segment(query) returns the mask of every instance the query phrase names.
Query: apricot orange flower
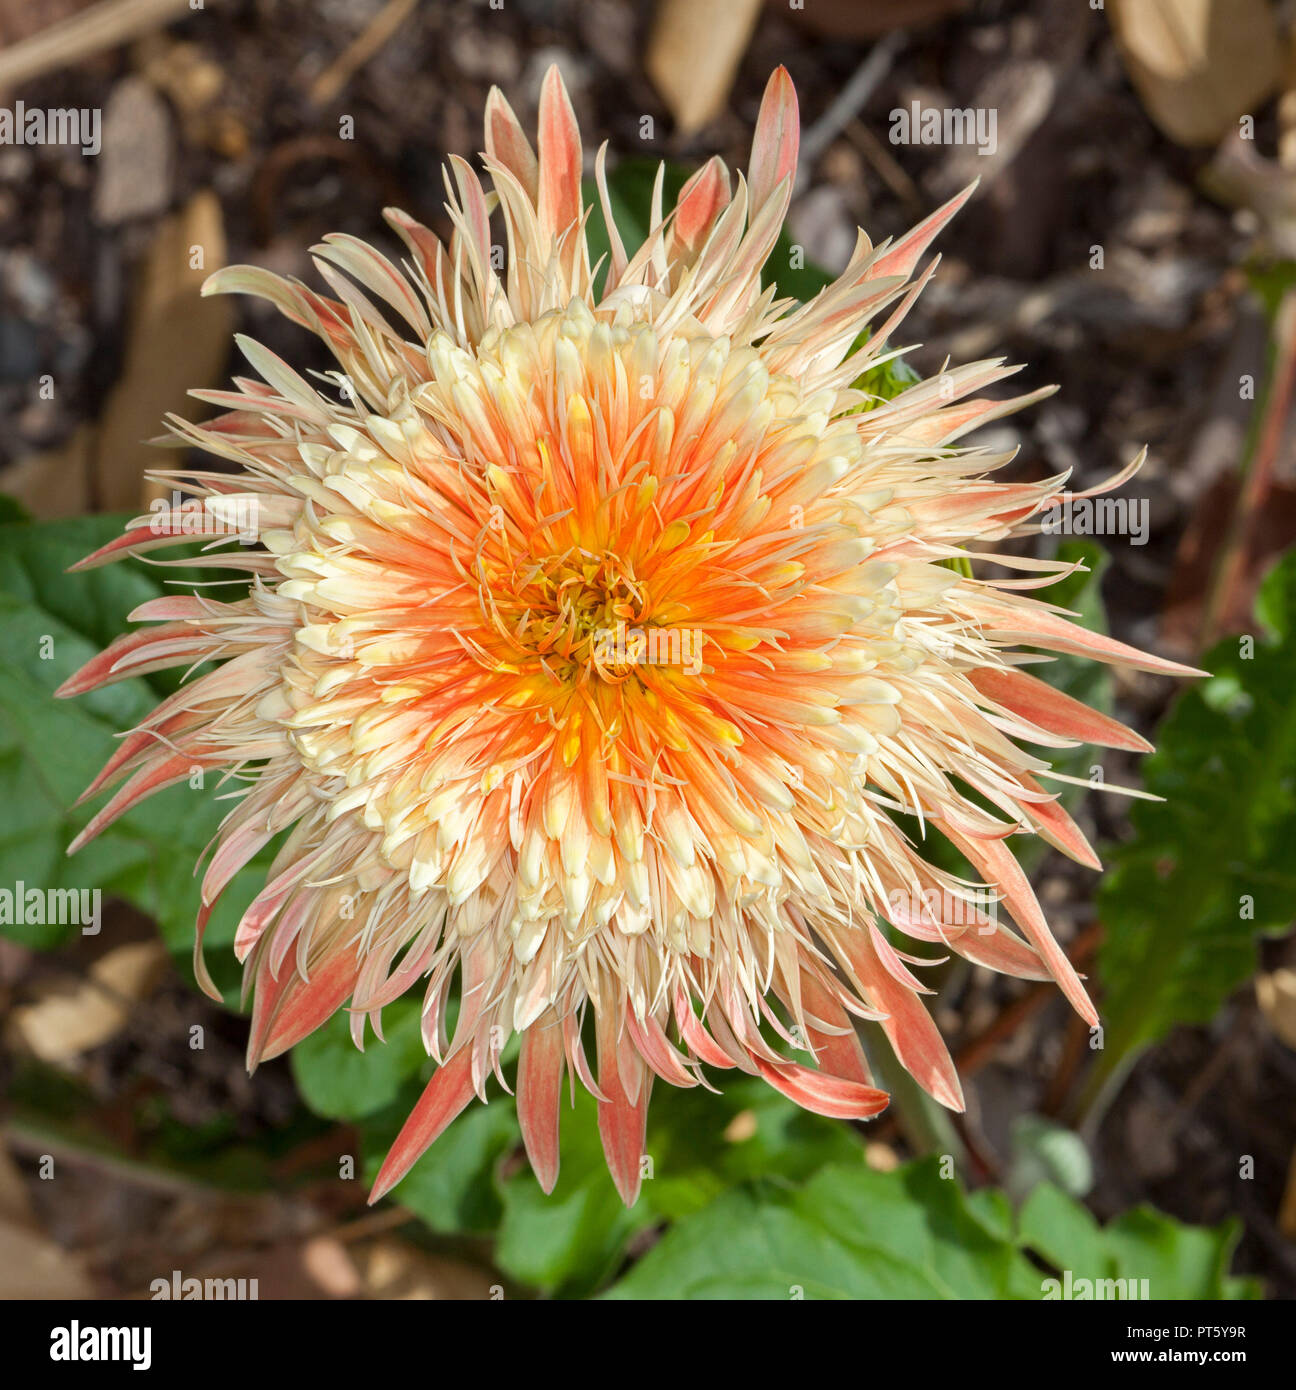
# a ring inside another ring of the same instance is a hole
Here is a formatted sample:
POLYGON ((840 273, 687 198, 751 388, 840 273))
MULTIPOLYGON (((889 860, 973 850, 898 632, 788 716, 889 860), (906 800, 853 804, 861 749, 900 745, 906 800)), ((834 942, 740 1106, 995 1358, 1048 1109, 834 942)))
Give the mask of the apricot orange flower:
POLYGON ((64 695, 167 667, 208 665, 128 735, 91 790, 127 778, 78 839, 84 842, 148 794, 203 769, 236 769, 242 783, 203 878, 196 969, 207 915, 240 867, 282 834, 270 878, 241 920, 234 946, 253 996, 249 1063, 281 1053, 345 1007, 357 1045, 389 1001, 421 986, 425 1045, 440 1064, 382 1167, 374 1196, 389 1190, 501 1066, 507 1040, 520 1034, 516 1103, 527 1151, 546 1190, 557 1178, 560 1093, 566 1069, 596 1096, 606 1158, 625 1201, 636 1198, 651 1085, 696 1086, 704 1065, 755 1073, 804 1106, 832 1117, 867 1118, 885 1107, 853 1023, 874 1022, 902 1063, 945 1106, 961 1107, 960 1082, 892 929, 1011 975, 1054 979, 1086 1020, 1096 1017, 1079 978, 1052 936, 1007 841, 1034 832, 1085 864, 1098 862, 1026 744, 1146 748, 1144 740, 1027 674, 1018 644, 1163 671, 1182 669, 1085 630, 1030 594, 1066 567, 985 551, 1046 508, 1064 482, 1003 483, 990 476, 1012 456, 958 443, 973 428, 1029 402, 979 396, 1014 370, 995 360, 951 369, 881 402, 859 388, 934 269, 917 263, 966 193, 892 245, 860 239, 844 274, 800 307, 761 282, 790 201, 799 140, 796 95, 780 69, 763 98, 746 179, 710 159, 663 216, 660 178, 648 240, 627 249, 613 226, 601 149, 594 165, 611 254, 590 266, 578 126, 556 70, 544 81, 535 150, 499 91, 486 104, 487 193, 463 159, 448 170, 450 247, 402 212, 386 213, 409 253, 403 270, 353 236, 326 237, 315 262, 332 296, 252 267, 219 270, 204 288, 259 294, 326 343, 341 368, 322 390, 255 341, 239 343, 261 379, 198 395, 225 412, 201 427, 173 418, 172 431, 238 470, 171 475, 190 503, 144 517, 86 565, 188 539, 194 506, 213 529, 234 532, 256 517, 259 545, 209 550, 206 561, 248 573, 247 594, 228 602, 197 593, 149 601, 131 616, 157 625, 123 636, 63 687, 64 695), (922 839, 937 832, 959 848, 984 882, 959 879, 926 860, 922 839), (941 561, 992 559, 1026 578, 972 578, 941 561), (492 248, 492 218, 507 238, 507 270, 492 248))

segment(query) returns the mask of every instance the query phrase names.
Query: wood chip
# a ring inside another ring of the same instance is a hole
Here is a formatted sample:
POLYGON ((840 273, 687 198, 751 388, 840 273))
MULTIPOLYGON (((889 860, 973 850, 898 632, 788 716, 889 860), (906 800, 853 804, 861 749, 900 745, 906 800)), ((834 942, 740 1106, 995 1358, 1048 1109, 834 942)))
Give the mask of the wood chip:
POLYGON ((96 444, 93 488, 97 506, 103 510, 132 510, 158 493, 145 485, 145 468, 168 467, 169 459, 144 443, 164 433, 164 416, 171 411, 194 420, 200 412, 197 404, 187 399, 187 391, 221 385, 227 361, 234 319, 233 302, 226 296, 201 297, 200 288, 207 276, 226 262, 226 243, 219 200, 206 189, 159 226, 144 267, 133 309, 124 369, 106 404, 96 444), (201 249, 202 266, 194 266, 195 248, 201 249))
POLYGON ((0 51, 0 92, 31 81, 47 73, 62 70, 102 51, 119 45, 192 13, 190 0, 104 0, 104 2, 42 29, 0 51))
POLYGON ((72 985, 52 985, 41 997, 12 1011, 8 1035, 18 1045, 43 1060, 55 1064, 66 1063, 113 1037, 126 1023, 134 1003, 148 995, 169 968, 169 955, 160 939, 124 944, 105 953, 91 968, 87 978, 72 985))
POLYGON ((727 101, 740 62, 750 40, 761 6, 761 0, 660 0, 645 58, 646 70, 670 112, 681 135, 697 131, 719 115, 727 101))
POLYGON ((1127 71, 1151 119, 1170 139, 1187 146, 1212 145, 1235 128, 1243 114, 1255 115, 1281 80, 1283 51, 1275 15, 1268 0, 1109 0, 1107 10, 1127 71))
POLYGON ((1281 968, 1272 972, 1259 975, 1256 980, 1256 992, 1258 1003, 1267 1022, 1277 1037, 1288 1047, 1296 1050, 1296 970, 1281 968))

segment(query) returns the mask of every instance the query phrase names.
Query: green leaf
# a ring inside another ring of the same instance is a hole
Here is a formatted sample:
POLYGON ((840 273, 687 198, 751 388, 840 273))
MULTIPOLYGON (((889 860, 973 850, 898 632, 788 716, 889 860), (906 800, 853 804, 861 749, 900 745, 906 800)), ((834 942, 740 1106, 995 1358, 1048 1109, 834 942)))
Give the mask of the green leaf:
MULTIPOLYGON (((394 1199, 419 1215, 433 1230, 443 1233, 487 1235, 501 1223, 502 1202, 495 1170, 504 1156, 517 1147, 520 1138, 513 1101, 505 1095, 484 1104, 473 1101, 415 1165, 394 1191, 394 1199)), ((422 1084, 404 1087, 397 1102, 380 1114, 367 1117, 361 1125, 367 1183, 373 1182, 388 1148, 418 1099, 422 1084)), ((424 1072, 432 1065, 424 1057, 424 1072)))
POLYGON ((956 1181, 941 1177, 941 1160, 932 1157, 880 1174, 861 1164, 828 1166, 798 1189, 766 1183, 732 1190, 698 1213, 681 1219, 607 1295, 613 1298, 662 1299, 1040 1299, 1049 1294, 1052 1271, 1071 1270, 1075 1279, 1147 1278, 1156 1298, 1256 1297, 1254 1284, 1225 1275, 1237 1233, 1231 1226, 1211 1231, 1188 1229, 1144 1208, 1102 1229, 1084 1209, 1053 1188, 1039 1187, 1018 1220, 1000 1192, 966 1195, 956 1181))
POLYGON ((598 1132, 596 1102, 583 1088, 577 1088, 574 1109, 562 1104, 561 1171, 553 1192, 546 1197, 529 1168, 514 1175, 503 1187, 503 1211, 495 1252, 496 1264, 513 1278, 546 1291, 582 1297, 612 1272, 628 1240, 654 1218, 650 1205, 643 1199, 628 1211, 620 1200, 607 1169, 598 1132))
MULTIPOLYGON (((891 357, 871 367, 852 383, 852 389, 860 390, 877 399, 856 408, 853 413, 863 413, 876 408, 881 403, 893 399, 910 386, 920 382, 923 378, 901 357, 891 357)), ((870 336, 866 330, 852 346, 852 350, 862 346, 870 336)))
POLYGON ((1228 1269, 1241 1227, 1233 1221, 1212 1229, 1185 1226, 1145 1205, 1122 1214, 1103 1229, 1086 1208, 1053 1186, 1039 1185, 1020 1212, 1020 1239, 1059 1274, 1071 1271, 1073 1279, 1147 1280, 1150 1299, 1232 1299, 1260 1297, 1260 1289, 1254 1280, 1228 1277, 1228 1269))
POLYGON ((1018 1117, 1012 1128, 1012 1164, 1004 1186, 1018 1200, 1046 1181, 1058 1184, 1070 1195, 1080 1197, 1089 1191, 1093 1182, 1092 1161, 1084 1141, 1073 1131, 1037 1115, 1027 1114, 1018 1117))
POLYGON ((420 1034, 421 1003, 417 997, 407 995, 384 1007, 382 1018, 384 1041, 368 1035, 364 1052, 357 1048, 351 1038, 349 1013, 339 1012, 291 1050, 294 1077, 305 1100, 317 1113, 341 1120, 358 1120, 394 1103, 405 1081, 417 1075, 428 1060, 420 1034))
POLYGON ((1163 1037, 1174 1025, 1208 1023, 1230 993, 1254 973, 1256 934, 1286 930, 1296 896, 1296 726, 1296 552, 1278 563, 1263 585, 1258 608, 1271 635, 1266 641, 1232 637, 1216 646, 1202 663, 1214 676, 1184 692, 1159 730, 1159 750, 1144 762, 1146 789, 1166 799, 1163 803, 1136 803, 1131 813, 1132 839, 1108 851, 1111 868, 1099 893, 1098 912, 1107 932, 1098 967, 1104 987, 1104 1049, 1095 1085, 1110 1075, 1137 1049, 1163 1037))
POLYGON ((800 1181, 832 1162, 858 1160, 862 1151, 858 1136, 847 1127, 807 1113, 756 1078, 724 1079, 720 1095, 696 1089, 656 1088, 650 1109, 645 1155, 650 1162, 637 1205, 628 1213, 611 1183, 597 1130, 596 1106, 587 1094, 578 1093, 575 1111, 563 1106, 561 1170, 555 1192, 546 1199, 528 1168, 515 1175, 504 1188, 505 1213, 496 1254, 501 1268, 518 1280, 571 1297, 587 1293, 611 1273, 636 1233, 656 1220, 673 1220, 700 1210, 735 1185, 755 1176, 800 1181))

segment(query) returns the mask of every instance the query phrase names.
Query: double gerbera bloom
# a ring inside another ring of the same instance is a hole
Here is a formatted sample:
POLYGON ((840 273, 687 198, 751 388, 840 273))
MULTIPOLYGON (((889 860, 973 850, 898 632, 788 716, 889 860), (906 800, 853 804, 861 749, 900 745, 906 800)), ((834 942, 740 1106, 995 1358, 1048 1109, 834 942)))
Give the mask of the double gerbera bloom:
POLYGON ((197 396, 224 411, 203 427, 172 419, 175 436, 232 463, 233 470, 168 475, 188 502, 138 520, 86 566, 192 539, 196 508, 208 530, 235 534, 256 518, 258 545, 208 547, 206 563, 248 573, 247 593, 229 602, 197 594, 156 598, 131 615, 153 625, 120 638, 61 689, 67 695, 167 667, 203 668, 126 737, 90 791, 126 779, 77 840, 83 844, 148 794, 202 770, 224 770, 238 791, 203 876, 194 968, 214 994, 200 951, 205 920, 239 868, 282 834, 268 882, 242 917, 234 945, 253 999, 249 1062, 276 1056, 346 1007, 356 1044, 406 989, 424 989, 423 1038, 438 1067, 382 1167, 373 1196, 387 1192, 501 1067, 501 1052, 518 1033, 517 1112, 532 1167, 547 1190, 558 1176, 560 1095, 565 1070, 595 1095, 609 1169, 627 1203, 637 1195, 651 1085, 704 1085, 703 1066, 748 1071, 814 1112, 861 1120, 886 1106, 855 1031, 857 1019, 876 1024, 904 1066, 943 1105, 961 1108, 960 1080, 922 1000, 921 959, 897 949, 898 934, 1024 979, 1054 978, 1085 1019, 1097 1020, 1079 977, 1053 938, 1007 841, 1031 832, 1094 868, 1098 861, 1050 784, 1049 763, 1017 745, 1147 747, 1141 738, 1028 674, 1019 644, 1168 672, 1184 670, 1073 625, 1059 609, 1030 596, 1067 567, 988 551, 1058 497, 1062 484, 991 481, 1011 456, 957 443, 976 426, 1030 401, 978 397, 1014 370, 995 360, 952 369, 882 402, 859 389, 935 267, 917 263, 966 193, 897 242, 874 247, 862 232, 843 276, 802 307, 761 281, 790 202, 799 140, 795 93, 782 69, 765 91, 746 179, 712 158, 663 216, 660 175, 647 241, 627 249, 612 220, 601 149, 594 167, 611 254, 590 266, 580 136, 558 72, 544 80, 535 149, 498 90, 487 101, 484 162, 493 192, 457 157, 447 176, 450 247, 401 211, 386 216, 408 251, 402 269, 353 236, 326 237, 315 262, 333 297, 253 267, 219 270, 204 291, 257 293, 324 341, 341 367, 317 388, 260 344, 239 340, 259 378, 197 396), (957 845, 981 881, 941 871, 922 852, 935 834, 957 845), (1012 580, 967 577, 974 561, 1020 570, 1012 580))

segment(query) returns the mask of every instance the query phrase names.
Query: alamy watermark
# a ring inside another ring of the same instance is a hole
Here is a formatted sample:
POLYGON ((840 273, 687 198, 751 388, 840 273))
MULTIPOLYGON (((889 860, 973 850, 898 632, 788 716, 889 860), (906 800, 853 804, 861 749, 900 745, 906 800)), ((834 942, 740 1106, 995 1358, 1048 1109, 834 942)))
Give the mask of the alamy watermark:
POLYGON ((1143 1301, 1151 1299, 1150 1282, 1147 1278, 1137 1279, 1099 1279, 1075 1278, 1071 1270, 1064 1270, 1062 1279, 1050 1278, 1041 1282, 1041 1296, 1044 1301, 1066 1300, 1085 1301, 1143 1301))
POLYGON ((21 879, 12 887, 0 887, 0 926, 79 925, 83 935, 98 935, 101 929, 102 911, 102 894, 100 889, 45 889, 28 886, 21 879))
POLYGON ((889 140, 894 145, 958 145, 975 147, 979 156, 993 155, 997 149, 997 108, 923 107, 917 99, 908 106, 895 108, 889 114, 890 125, 889 140))
POLYGON ((100 152, 102 145, 101 129, 102 113, 99 108, 29 108, 20 99, 12 108, 0 107, 0 145, 80 145, 83 155, 94 156, 100 152))
POLYGON ((161 1275, 150 1282, 150 1299, 155 1301, 259 1301, 259 1278, 200 1278, 193 1276, 185 1277, 180 1270, 172 1270, 169 1277, 161 1275))
POLYGON ((983 885, 978 888, 969 888, 959 893, 932 888, 921 891, 895 889, 888 894, 889 920, 901 928, 909 922, 960 928, 975 927, 979 934, 989 934, 998 930, 998 907, 1000 900, 992 888, 983 885))
POLYGON ((692 676, 701 672, 704 637, 702 629, 665 627, 629 627, 622 621, 614 627, 597 629, 593 635, 592 658, 597 665, 612 668, 641 665, 679 666, 692 676))
POLYGON ((1064 492, 1041 512, 1041 529, 1045 534, 1084 535, 1119 535, 1129 537, 1131 545, 1142 546, 1148 540, 1149 508, 1148 498, 1122 498, 1075 496, 1064 492))
POLYGON ((83 1325, 76 1319, 68 1324, 56 1326, 50 1332, 50 1360, 55 1361, 109 1362, 130 1362, 133 1370, 148 1370, 151 1365, 151 1327, 106 1327, 83 1325))

